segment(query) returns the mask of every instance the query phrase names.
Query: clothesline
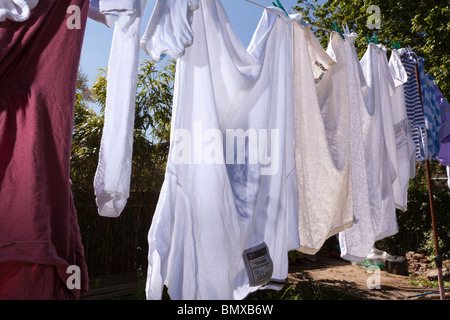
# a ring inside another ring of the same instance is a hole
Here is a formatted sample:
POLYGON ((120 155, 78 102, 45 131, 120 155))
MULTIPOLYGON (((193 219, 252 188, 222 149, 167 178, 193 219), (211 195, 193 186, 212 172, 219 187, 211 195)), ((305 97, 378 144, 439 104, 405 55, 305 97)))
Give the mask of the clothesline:
MULTIPOLYGON (((265 9, 267 10, 278 14, 278 12, 270 8, 257 3, 250 0, 244 0, 247 2, 265 9)), ((309 23, 308 21, 308 25, 314 28, 319 29, 323 31, 331 33, 337 31, 328 29, 309 23)), ((369 42, 355 39, 355 41, 360 43, 369 44, 369 42)), ((387 48, 387 47, 383 45, 384 46, 386 50, 394 50, 396 49, 387 48)), ((348 30, 348 27, 347 28, 348 30)))

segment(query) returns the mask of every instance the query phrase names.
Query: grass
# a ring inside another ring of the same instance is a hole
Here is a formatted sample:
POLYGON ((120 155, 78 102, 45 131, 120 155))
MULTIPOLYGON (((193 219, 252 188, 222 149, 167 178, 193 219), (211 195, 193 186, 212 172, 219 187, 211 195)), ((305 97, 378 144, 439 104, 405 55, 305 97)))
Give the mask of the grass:
POLYGON ((280 291, 272 290, 260 290, 256 292, 249 295, 246 300, 354 300, 354 297, 339 290, 334 289, 328 286, 324 286, 318 285, 314 283, 310 283, 307 285, 299 286, 291 285, 287 286, 280 291))
MULTIPOLYGON (((429 280, 427 277, 423 276, 414 275, 410 275, 409 279, 408 280, 409 284, 423 288, 438 288, 440 283, 436 280, 429 280)), ((450 288, 450 281, 444 281, 444 288, 450 288)))

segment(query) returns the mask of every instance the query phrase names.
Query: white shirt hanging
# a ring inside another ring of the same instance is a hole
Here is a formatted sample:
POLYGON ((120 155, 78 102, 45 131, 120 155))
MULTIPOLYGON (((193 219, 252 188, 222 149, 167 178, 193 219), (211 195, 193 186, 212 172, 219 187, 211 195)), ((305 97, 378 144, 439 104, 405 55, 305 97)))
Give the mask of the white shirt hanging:
MULTIPOLYGON (((265 11, 247 51, 232 29, 224 9, 219 0, 203 0, 192 14, 192 1, 184 1, 173 11, 165 9, 165 1, 158 1, 153 17, 162 23, 155 33, 148 34, 142 44, 156 61, 162 53, 179 55, 176 73, 170 151, 165 179, 149 234, 149 260, 146 293, 148 299, 160 299, 165 284, 172 299, 241 299, 259 288, 280 288, 288 274, 288 251, 298 247, 297 216, 298 208, 294 154, 292 59, 292 23, 281 10, 276 14, 265 11), (183 41, 173 38, 173 29, 183 36, 183 41), (194 35, 194 42, 186 41, 186 35, 194 35)), ((174 7, 174 1, 169 1, 170 8, 174 7)))
POLYGON ((368 172, 370 201, 372 212, 374 219, 376 236, 375 240, 379 240, 395 234, 398 230, 397 224, 395 200, 392 185, 396 178, 396 173, 398 170, 394 124, 392 112, 391 97, 394 93, 395 86, 392 76, 390 72, 386 55, 386 50, 381 45, 369 44, 367 51, 361 60, 361 66, 365 76, 366 82, 369 88, 369 97, 367 106, 371 116, 368 124, 369 128, 365 137, 367 172, 368 172))
MULTIPOLYGON (((294 118, 296 134, 295 139, 295 154, 299 194, 299 225, 300 251, 309 254, 316 254, 329 237, 352 226, 353 222, 353 194, 351 176, 350 138, 350 110, 348 100, 348 91, 338 90, 332 85, 343 81, 347 74, 346 65, 342 63, 336 63, 325 51, 308 27, 304 27, 299 23, 294 23, 294 72, 295 106, 294 118), (317 85, 317 96, 316 94, 315 81, 317 85)), ((343 54, 343 39, 332 37, 333 48, 339 60, 343 54)))
POLYGON ((396 207, 403 211, 407 211, 407 198, 409 186, 409 180, 415 176, 415 145, 412 136, 412 129, 411 124, 408 120, 404 92, 404 85, 407 81, 407 75, 400 58, 400 52, 397 50, 393 50, 389 62, 389 68, 394 81, 395 87, 394 93, 391 97, 392 113, 395 133, 396 149, 396 156, 398 165, 396 171, 396 178, 393 184, 393 188, 396 207))

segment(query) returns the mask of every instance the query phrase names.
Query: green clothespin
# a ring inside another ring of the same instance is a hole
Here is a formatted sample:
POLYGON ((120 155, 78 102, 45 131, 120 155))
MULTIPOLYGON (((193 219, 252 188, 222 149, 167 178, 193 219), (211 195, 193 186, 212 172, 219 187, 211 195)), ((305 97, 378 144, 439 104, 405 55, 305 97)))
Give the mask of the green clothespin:
POLYGON ((391 47, 394 49, 398 49, 398 46, 396 42, 394 41, 390 41, 391 47))
POLYGON ((276 4, 275 2, 272 2, 272 3, 274 6, 279 8, 283 10, 288 17, 289 17, 289 16, 287 12, 279 0, 276 0, 276 4))
POLYGON ((366 35, 366 41, 369 43, 379 44, 379 42, 377 36, 375 35, 372 37, 368 37, 370 36, 366 35))
POLYGON ((332 25, 330 25, 333 30, 339 33, 341 37, 345 40, 345 38, 343 34, 338 26, 334 21, 332 25))
POLYGON ((372 39, 373 39, 375 44, 379 44, 379 41, 376 35, 374 35, 372 39))

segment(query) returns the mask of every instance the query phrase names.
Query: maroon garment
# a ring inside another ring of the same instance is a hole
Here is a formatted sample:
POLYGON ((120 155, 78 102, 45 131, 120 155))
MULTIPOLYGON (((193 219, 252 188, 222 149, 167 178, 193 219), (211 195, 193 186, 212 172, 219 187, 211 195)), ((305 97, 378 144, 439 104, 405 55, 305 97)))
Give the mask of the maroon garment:
MULTIPOLYGON (((50 284, 47 289, 64 287, 67 278, 73 275, 66 270, 69 265, 77 265, 81 270, 81 289, 72 289, 72 296, 76 298, 88 289, 88 277, 76 214, 69 182, 71 146, 77 75, 90 0, 40 0, 38 6, 32 10, 30 18, 24 22, 0 21, 0 287, 3 283, 3 292, 16 281, 17 287, 27 282, 20 275, 30 277, 29 268, 33 264, 37 275, 56 278, 48 280, 50 284), (77 5, 81 10, 81 29, 68 29, 66 20, 73 15, 72 11, 67 12, 69 5, 77 5), (21 268, 14 277, 7 277, 13 267, 21 268), (18 264, 17 260, 30 264, 18 264)), ((17 293, 23 292, 17 299, 34 295, 18 289, 17 293)), ((68 295, 56 293, 41 294, 44 296, 62 297, 68 295)), ((37 289, 30 285, 29 290, 37 289)))
POLYGON ((4 263, 0 263, 0 300, 70 300, 74 298, 73 293, 67 287, 58 275, 57 268, 53 265, 45 265, 19 261, 11 261, 4 263))

